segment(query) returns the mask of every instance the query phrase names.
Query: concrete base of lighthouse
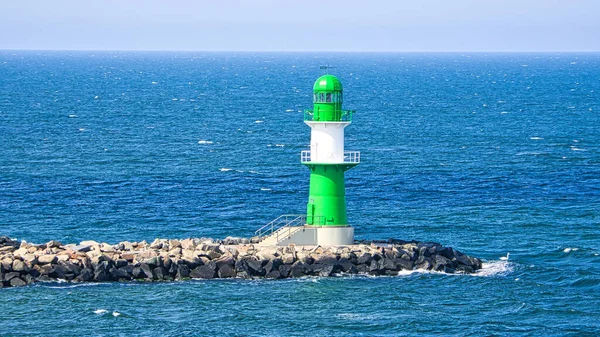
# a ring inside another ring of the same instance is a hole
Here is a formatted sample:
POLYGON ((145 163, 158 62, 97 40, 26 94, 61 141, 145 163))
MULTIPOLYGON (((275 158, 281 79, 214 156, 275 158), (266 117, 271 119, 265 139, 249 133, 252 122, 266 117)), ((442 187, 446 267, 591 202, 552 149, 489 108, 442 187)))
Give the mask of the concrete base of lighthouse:
POLYGON ((281 233, 277 236, 272 235, 267 237, 260 242, 259 245, 269 245, 286 246, 290 244, 294 244, 300 246, 327 246, 350 245, 354 244, 354 228, 350 226, 314 226, 304 225, 306 226, 290 227, 289 229, 283 236, 281 233))

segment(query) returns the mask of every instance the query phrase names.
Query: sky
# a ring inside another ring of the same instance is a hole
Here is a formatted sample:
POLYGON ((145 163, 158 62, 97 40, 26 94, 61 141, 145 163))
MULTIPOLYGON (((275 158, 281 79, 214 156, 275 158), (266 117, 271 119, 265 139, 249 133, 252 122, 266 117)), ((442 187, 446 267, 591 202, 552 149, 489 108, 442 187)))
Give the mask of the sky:
POLYGON ((138 50, 199 51, 319 51, 384 52, 495 51, 499 52, 600 51, 600 0, 416 0, 412 1, 396 0, 222 0, 215 1, 167 0, 0 0, 0 49, 35 50, 138 50))

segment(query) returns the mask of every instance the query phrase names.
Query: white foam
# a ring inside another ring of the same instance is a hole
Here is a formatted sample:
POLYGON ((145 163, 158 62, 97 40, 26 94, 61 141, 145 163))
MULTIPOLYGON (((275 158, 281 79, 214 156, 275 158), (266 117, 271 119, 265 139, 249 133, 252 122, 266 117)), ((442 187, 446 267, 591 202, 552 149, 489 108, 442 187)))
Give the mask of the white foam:
POLYGON ((95 96, 94 99, 99 99, 99 96, 95 96))
POLYGON ((564 249, 563 252, 566 253, 570 253, 572 251, 577 251, 580 249, 576 247, 568 247, 564 249))
POLYGON ((112 314, 114 317, 117 317, 121 315, 122 314, 116 311, 113 311, 112 314))
POLYGON ((151 83, 154 85, 158 84, 158 82, 152 81, 151 83))
POLYGON ((232 171, 234 169, 228 168, 220 168, 219 170, 222 172, 232 171))
POLYGON ((108 311, 104 309, 98 309, 93 312, 96 314, 101 315, 107 313, 108 311))
POLYGON ((288 109, 284 111, 289 112, 295 111, 291 109, 288 109))
POLYGON ((75 114, 72 114, 67 117, 71 118, 75 118, 79 117, 75 114))
POLYGON ((530 137, 530 140, 542 140, 545 138, 539 137, 537 137, 533 136, 535 137, 530 137))
POLYGON ((261 191, 270 191, 273 189, 267 188, 260 188, 261 191))
POLYGON ((213 142, 208 140, 200 140, 199 139, 198 144, 213 144, 213 142))
POLYGON ((483 277, 496 276, 503 276, 508 274, 514 270, 514 266, 511 262, 505 261, 492 261, 482 264, 482 269, 481 269, 470 275, 475 276, 483 277))
POLYGON ((510 113, 506 111, 502 111, 502 112, 499 113, 501 114, 506 114, 510 113))
POLYGON ((282 144, 277 144, 274 146, 279 147, 283 147, 286 145, 282 144))
POLYGON ((336 314, 336 317, 340 319, 347 320, 358 321, 362 321, 366 320, 371 321, 377 319, 377 316, 372 314, 349 313, 339 313, 341 314, 336 314))
POLYGON ((263 123, 265 122, 261 120, 257 120, 253 123, 255 123, 260 124, 258 123, 263 123))
POLYGON ((258 174, 260 173, 258 171, 250 170, 249 173, 258 174))
POLYGON ((579 148, 572 146, 571 145, 571 150, 574 151, 587 151, 587 150, 579 148))

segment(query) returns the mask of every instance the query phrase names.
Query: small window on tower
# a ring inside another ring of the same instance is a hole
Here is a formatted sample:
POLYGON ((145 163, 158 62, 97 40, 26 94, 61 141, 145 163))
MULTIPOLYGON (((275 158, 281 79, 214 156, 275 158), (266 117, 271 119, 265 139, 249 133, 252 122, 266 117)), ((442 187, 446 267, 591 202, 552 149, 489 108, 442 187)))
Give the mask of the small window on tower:
POLYGON ((332 101, 332 95, 331 93, 327 93, 326 96, 326 102, 331 103, 332 101))
POLYGON ((317 94, 313 94, 313 101, 314 103, 318 102, 317 98, 317 94))
POLYGON ((322 93, 320 93, 319 96, 319 102, 325 102, 325 98, 323 97, 326 96, 322 93))

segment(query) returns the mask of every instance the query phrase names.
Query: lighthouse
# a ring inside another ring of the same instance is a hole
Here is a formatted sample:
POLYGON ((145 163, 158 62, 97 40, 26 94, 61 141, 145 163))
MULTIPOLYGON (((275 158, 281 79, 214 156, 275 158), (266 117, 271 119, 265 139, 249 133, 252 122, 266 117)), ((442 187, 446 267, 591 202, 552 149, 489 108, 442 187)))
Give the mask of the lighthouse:
POLYGON ((318 78, 313 87, 313 109, 304 111, 304 123, 311 128, 310 150, 301 151, 301 161, 310 171, 310 182, 308 200, 305 214, 284 214, 256 231, 256 235, 261 238, 261 245, 286 245, 290 244, 303 245, 349 245, 354 243, 354 229, 349 223, 347 216, 345 194, 345 172, 360 163, 360 151, 345 151, 344 140, 345 128, 350 125, 354 114, 354 110, 342 110, 343 96, 343 86, 337 77, 327 74, 318 78))
POLYGON ((345 128, 350 125, 354 114, 354 110, 342 110, 343 98, 343 87, 338 78, 332 75, 323 75, 317 79, 313 87, 313 110, 306 110, 304 116, 304 121, 311 129, 310 151, 301 151, 301 162, 310 169, 310 183, 306 217, 306 226, 315 228, 317 232, 317 243, 323 245, 337 245, 352 244, 354 240, 354 228, 349 225, 347 217, 345 194, 345 172, 360 163, 360 151, 345 151, 344 140, 345 128))

